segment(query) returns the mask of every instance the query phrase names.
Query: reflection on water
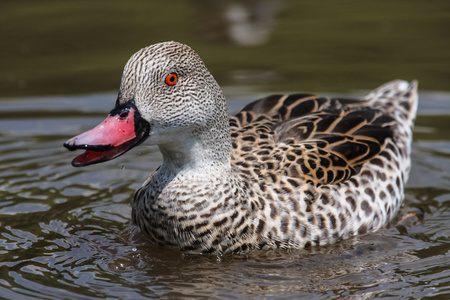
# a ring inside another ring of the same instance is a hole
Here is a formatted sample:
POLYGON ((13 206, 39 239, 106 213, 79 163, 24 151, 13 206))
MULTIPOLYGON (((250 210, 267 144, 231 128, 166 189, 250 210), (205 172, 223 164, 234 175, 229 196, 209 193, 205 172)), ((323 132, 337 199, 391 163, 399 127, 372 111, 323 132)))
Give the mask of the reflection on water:
POLYGON ((283 1, 277 0, 236 0, 232 1, 198 0, 193 0, 194 7, 193 8, 197 36, 207 42, 230 42, 236 45, 243 46, 251 46, 262 45, 268 42, 274 28, 275 18, 283 5, 283 1))
MULTIPOLYGON (((270 251, 224 256, 191 255, 147 245, 140 241, 129 242, 127 236, 131 196, 149 174, 160 163, 160 154, 155 147, 140 147, 111 162, 80 169, 69 166, 73 154, 62 148, 62 143, 73 134, 90 128, 102 120, 114 101, 114 95, 93 95, 78 97, 67 97, 2 100, 2 110, 0 114, 0 254, 0 294, 2 298, 19 299, 24 296, 49 299, 102 298, 140 299, 159 297, 253 298, 262 296, 328 299, 329 297, 352 296, 361 299, 376 297, 420 297, 450 293, 450 230, 448 223, 450 216, 450 152, 450 138, 446 127, 450 113, 450 95, 422 93, 419 111, 427 112, 418 116, 413 149, 413 169, 406 193, 406 211, 411 208, 419 208, 426 212, 424 222, 405 232, 394 227, 333 245, 305 250, 270 251)), ((238 98, 230 100, 230 110, 234 111, 245 103, 238 98)))

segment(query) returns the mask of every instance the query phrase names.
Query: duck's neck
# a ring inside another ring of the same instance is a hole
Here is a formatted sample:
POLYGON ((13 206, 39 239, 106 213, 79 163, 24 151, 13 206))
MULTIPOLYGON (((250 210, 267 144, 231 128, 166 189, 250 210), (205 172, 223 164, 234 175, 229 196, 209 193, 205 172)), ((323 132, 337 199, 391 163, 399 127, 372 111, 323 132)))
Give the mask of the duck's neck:
POLYGON ((222 174, 231 170, 231 142, 229 124, 227 113, 225 112, 210 122, 207 127, 194 131, 193 133, 169 143, 158 145, 163 157, 163 162, 160 171, 165 173, 165 176, 173 177, 181 174, 186 175, 192 178, 198 177, 209 176, 212 174, 222 174))
POLYGON ((230 169, 230 151, 225 151, 217 152, 216 149, 212 149, 200 141, 193 138, 189 138, 181 142, 170 144, 159 145, 159 148, 163 156, 163 163, 161 168, 165 173, 175 175, 182 173, 186 173, 199 174, 212 172, 216 170, 221 170, 230 169))

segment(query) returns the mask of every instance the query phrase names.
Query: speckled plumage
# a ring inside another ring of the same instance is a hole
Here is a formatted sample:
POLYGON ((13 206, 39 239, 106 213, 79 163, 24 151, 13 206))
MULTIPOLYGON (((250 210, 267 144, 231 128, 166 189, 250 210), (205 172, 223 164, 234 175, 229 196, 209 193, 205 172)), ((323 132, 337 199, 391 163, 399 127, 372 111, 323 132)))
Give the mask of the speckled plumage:
POLYGON ((250 104, 233 116, 228 117, 226 101, 220 88, 197 54, 187 46, 172 41, 144 48, 131 57, 124 70, 118 104, 133 99, 141 115, 150 125, 149 143, 158 145, 163 155, 163 163, 136 193, 133 200, 132 223, 147 239, 156 244, 183 250, 207 253, 221 253, 270 248, 304 247, 332 243, 351 236, 379 229, 395 215, 401 205, 404 187, 410 168, 410 148, 413 122, 417 104, 417 84, 398 81, 385 84, 360 100, 318 97, 311 95, 273 95, 250 104), (173 86, 165 85, 164 78, 170 73, 176 73, 179 81, 173 86))

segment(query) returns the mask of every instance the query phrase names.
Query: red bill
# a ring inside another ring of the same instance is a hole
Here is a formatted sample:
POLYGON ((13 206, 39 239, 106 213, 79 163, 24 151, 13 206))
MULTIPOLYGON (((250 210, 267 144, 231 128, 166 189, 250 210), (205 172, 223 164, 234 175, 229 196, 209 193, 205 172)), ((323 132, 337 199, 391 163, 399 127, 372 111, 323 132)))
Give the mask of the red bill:
POLYGON ((86 151, 72 160, 72 166, 79 167, 111 160, 123 154, 132 148, 140 144, 148 137, 150 129, 149 123, 142 118, 135 106, 134 100, 130 100, 112 110, 106 119, 101 123, 92 129, 68 140, 63 146, 72 151, 79 149, 85 149, 86 151))

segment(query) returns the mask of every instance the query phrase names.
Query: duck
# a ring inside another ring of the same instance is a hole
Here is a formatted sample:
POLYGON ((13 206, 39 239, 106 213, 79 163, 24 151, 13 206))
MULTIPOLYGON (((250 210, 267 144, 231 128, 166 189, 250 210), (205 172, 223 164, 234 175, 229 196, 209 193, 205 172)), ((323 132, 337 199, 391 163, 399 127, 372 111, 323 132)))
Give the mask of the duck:
POLYGON ((353 236, 376 231, 386 226, 395 216, 402 204, 405 186, 411 167, 411 140, 418 99, 417 82, 397 80, 384 84, 363 97, 353 99, 346 97, 323 97, 310 94, 274 94, 250 103, 233 115, 229 115, 226 99, 220 87, 198 54, 187 45, 171 41, 152 45, 140 50, 131 57, 125 66, 115 106, 104 121, 92 129, 68 140, 63 146, 72 151, 81 149, 86 151, 73 159, 72 166, 80 167, 111 160, 142 143, 157 145, 162 155, 162 163, 135 193, 132 202, 131 225, 134 234, 138 234, 152 244, 194 253, 225 254, 267 249, 299 249, 335 243, 353 236))

